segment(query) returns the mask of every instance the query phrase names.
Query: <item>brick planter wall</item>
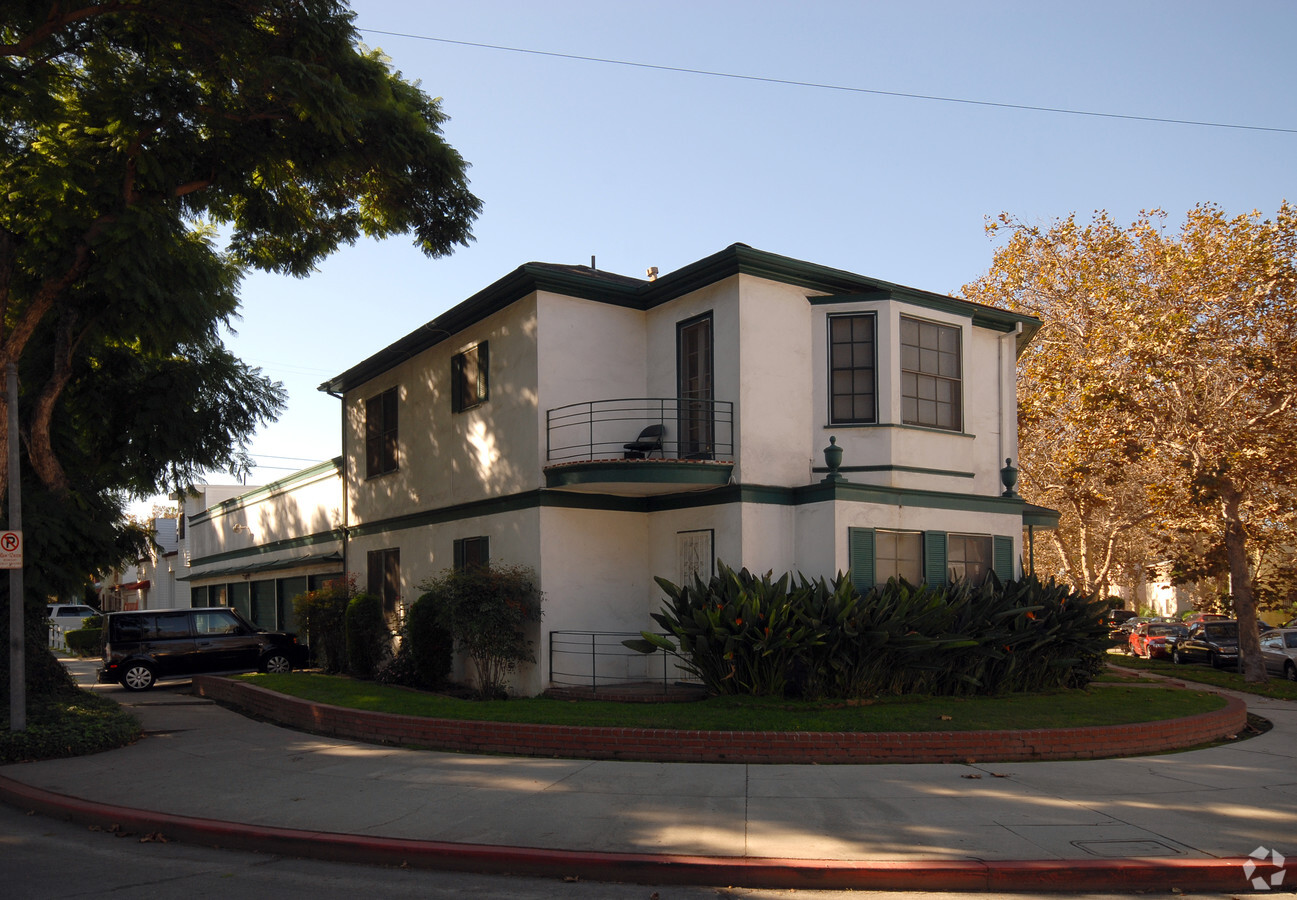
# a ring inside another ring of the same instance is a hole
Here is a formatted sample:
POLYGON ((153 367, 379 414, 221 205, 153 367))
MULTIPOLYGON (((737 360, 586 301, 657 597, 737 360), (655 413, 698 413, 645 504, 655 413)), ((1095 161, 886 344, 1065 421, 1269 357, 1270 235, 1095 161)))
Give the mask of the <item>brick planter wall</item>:
POLYGON ((657 729, 536 725, 435 719, 361 711, 296 699, 233 679, 211 676, 194 676, 194 692, 287 727, 351 740, 437 750, 550 757, 682 762, 786 763, 941 763, 1077 759, 1150 754, 1208 743, 1239 733, 1246 725, 1246 705, 1231 697, 1222 709, 1196 716, 1153 723, 1019 731, 848 733, 680 731, 657 729))

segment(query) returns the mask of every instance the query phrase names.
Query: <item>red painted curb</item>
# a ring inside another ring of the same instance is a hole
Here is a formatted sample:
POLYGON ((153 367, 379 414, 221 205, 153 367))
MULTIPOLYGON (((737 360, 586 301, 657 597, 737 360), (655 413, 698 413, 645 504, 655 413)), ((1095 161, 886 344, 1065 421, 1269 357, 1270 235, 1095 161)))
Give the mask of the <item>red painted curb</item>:
POLYGON ((1031 730, 854 733, 676 731, 664 729, 565 726, 437 719, 362 711, 297 699, 234 679, 211 676, 193 676, 193 692, 291 728, 358 741, 447 751, 553 757, 672 762, 718 762, 760 764, 948 763, 1071 760, 1152 754, 1206 744, 1241 732, 1246 724, 1246 703, 1228 696, 1224 708, 1195 716, 1151 723, 1031 730))
MULTIPOLYGON (((774 888, 934 891, 1071 891, 1144 888, 1243 891, 1250 887, 1242 867, 1248 859, 1160 860, 1155 859, 999 861, 957 860, 870 861, 716 857, 557 850, 375 837, 242 824, 120 807, 57 794, 0 776, 0 799, 15 807, 74 822, 141 833, 162 833, 166 838, 222 848, 343 862, 500 874, 575 876, 587 880, 774 888)), ((1296 861, 1285 866, 1285 876, 1297 871, 1296 861)))

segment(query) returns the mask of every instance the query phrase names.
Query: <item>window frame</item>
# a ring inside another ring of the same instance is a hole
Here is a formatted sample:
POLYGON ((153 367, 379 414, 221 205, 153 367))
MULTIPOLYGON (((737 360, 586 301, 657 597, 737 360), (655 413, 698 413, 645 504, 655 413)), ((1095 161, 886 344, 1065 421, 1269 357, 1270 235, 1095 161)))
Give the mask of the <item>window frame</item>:
POLYGON ((870 312, 833 313, 826 316, 827 361, 828 373, 827 393, 829 422, 834 425, 875 424, 879 423, 878 314, 870 312), (834 332, 835 320, 868 320, 870 327, 871 360, 867 368, 871 376, 872 386, 870 393, 872 397, 871 410, 867 417, 855 416, 857 399, 862 393, 855 390, 857 373, 864 371, 867 367, 854 365, 855 345, 862 342, 854 339, 854 323, 852 327, 852 340, 845 342, 835 341, 834 332), (835 348, 844 344, 852 347, 852 366, 835 366, 835 348), (850 394, 837 392, 835 383, 839 372, 851 372, 852 390, 850 394), (837 417, 836 401, 838 397, 851 397, 853 416, 837 417))
POLYGON ((902 424, 963 433, 963 330, 961 326, 901 314, 899 325, 899 344, 900 356, 898 369, 900 377, 901 418, 902 424), (943 372, 943 357, 951 354, 942 348, 941 337, 944 332, 955 336, 954 360, 955 376, 943 372), (924 328, 936 330, 938 346, 925 348, 923 342, 924 328), (918 329, 918 343, 909 343, 906 339, 907 323, 913 323, 918 329), (950 408, 952 423, 942 425, 940 411, 943 406, 950 408), (918 368, 906 366, 907 348, 913 348, 918 368), (935 371, 930 371, 925 354, 936 353, 935 371), (936 407, 932 416, 922 415, 923 405, 929 403, 936 407), (933 397, 923 397, 924 385, 932 385, 933 397), (940 396, 943 384, 949 389, 951 397, 943 400, 940 396), (910 394, 909 383, 911 379, 915 381, 914 392, 910 394), (914 410, 911 414, 907 409, 909 403, 914 403, 914 410))
POLYGON ((390 621, 396 616, 400 600, 400 548, 383 548, 366 552, 366 580, 367 592, 380 598, 385 618, 390 621))
POLYGON ((481 535, 454 539, 453 546, 453 570, 460 572, 464 571, 471 565, 482 567, 490 566, 490 540, 488 535, 481 535))
POLYGON ((452 412, 457 413, 468 411, 489 401, 489 342, 484 340, 454 355, 451 360, 451 396, 452 412))
POLYGON ((366 479, 373 478, 399 471, 399 390, 395 386, 370 397, 365 402, 365 437, 366 479))
POLYGON ((893 577, 901 578, 913 585, 919 585, 924 582, 925 558, 924 532, 918 530, 875 528, 874 573, 876 582, 885 583, 893 577), (915 577, 911 577, 900 571, 900 556, 883 556, 881 538, 886 535, 897 538, 899 548, 899 539, 918 540, 918 555, 905 561, 913 563, 915 577))
POLYGON ((995 568, 995 536, 987 534, 957 533, 947 533, 946 566, 951 581, 966 580, 976 585, 981 585, 995 568), (970 559, 967 550, 973 542, 986 550, 985 557, 980 559, 970 559), (968 573, 969 563, 975 563, 981 567, 973 578, 968 573), (954 551, 957 545, 960 550, 958 557, 954 551), (961 567, 957 572, 956 566, 961 567))

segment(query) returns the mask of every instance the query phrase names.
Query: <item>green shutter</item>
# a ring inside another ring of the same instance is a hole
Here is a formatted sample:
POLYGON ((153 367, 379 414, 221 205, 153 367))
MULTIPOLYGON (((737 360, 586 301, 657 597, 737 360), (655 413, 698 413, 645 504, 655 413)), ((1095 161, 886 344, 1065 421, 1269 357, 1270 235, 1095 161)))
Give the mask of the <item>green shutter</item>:
POLYGON ((457 354, 451 358, 451 384, 450 391, 452 407, 452 412, 459 412, 463 410, 462 400, 463 390, 462 386, 464 377, 464 354, 457 354))
POLYGON ((853 586, 862 594, 874 587, 875 583, 875 530, 868 528, 849 528, 849 555, 850 579, 853 586))
POLYGON ((924 568, 925 582, 932 587, 941 587, 947 585, 947 533, 934 531, 924 532, 924 568))
POLYGON ((1004 583, 1014 579, 1015 574, 1014 559, 1014 542, 1013 537, 994 535, 993 566, 998 578, 1004 583))
POLYGON ((489 397, 489 341, 482 341, 477 347, 477 385, 476 398, 479 403, 486 401, 489 397))

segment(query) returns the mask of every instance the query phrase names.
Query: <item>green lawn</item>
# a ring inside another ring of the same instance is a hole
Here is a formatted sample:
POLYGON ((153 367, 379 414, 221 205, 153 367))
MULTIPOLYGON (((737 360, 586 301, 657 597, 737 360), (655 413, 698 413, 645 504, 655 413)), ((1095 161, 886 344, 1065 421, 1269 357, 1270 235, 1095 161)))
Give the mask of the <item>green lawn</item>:
POLYGON ((982 698, 895 697, 860 704, 795 702, 769 698, 718 697, 696 702, 654 704, 557 700, 540 698, 499 701, 471 701, 314 673, 241 676, 256 685, 307 700, 358 709, 427 717, 545 724, 709 730, 826 731, 897 731, 1031 729, 1154 721, 1193 715, 1219 708, 1226 702, 1215 694, 1154 686, 1103 685, 1088 690, 982 698))
POLYGON ((1113 665, 1169 676, 1182 680, 1223 687, 1242 692, 1278 699, 1297 700, 1297 683, 1290 682, 1279 676, 1272 675, 1266 684, 1251 684, 1244 682, 1242 675, 1233 669, 1216 669, 1204 664, 1194 664, 1176 665, 1169 660, 1159 659, 1146 660, 1139 657, 1123 655, 1113 655, 1110 661, 1113 665))

